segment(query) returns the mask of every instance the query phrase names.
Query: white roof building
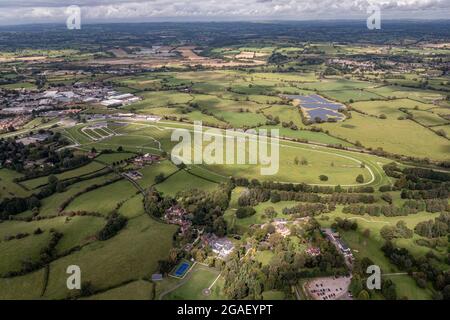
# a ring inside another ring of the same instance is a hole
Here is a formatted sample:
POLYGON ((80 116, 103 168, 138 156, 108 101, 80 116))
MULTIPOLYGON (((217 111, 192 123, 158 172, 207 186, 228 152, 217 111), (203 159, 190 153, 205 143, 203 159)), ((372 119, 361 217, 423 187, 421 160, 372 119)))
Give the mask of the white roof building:
POLYGON ((102 105, 108 107, 118 106, 122 106, 123 105, 123 101, 114 99, 107 99, 109 100, 105 100, 101 102, 102 105))
POLYGON ((110 99, 117 100, 122 100, 134 98, 134 95, 129 93, 124 94, 119 95, 111 96, 110 99))

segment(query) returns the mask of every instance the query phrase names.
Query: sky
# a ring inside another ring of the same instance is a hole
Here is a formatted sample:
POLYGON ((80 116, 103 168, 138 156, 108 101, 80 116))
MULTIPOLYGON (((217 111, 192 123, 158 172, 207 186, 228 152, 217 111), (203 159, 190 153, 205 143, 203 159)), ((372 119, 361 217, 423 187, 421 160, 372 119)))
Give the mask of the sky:
POLYGON ((269 20, 335 20, 366 19, 369 15, 366 9, 372 5, 380 6, 382 18, 391 19, 450 19, 450 0, 133 0, 129 1, 119 0, 0 0, 0 25, 19 24, 65 22, 68 16, 67 8, 72 5, 78 5, 81 9, 82 21, 86 23, 105 22, 128 22, 177 21, 220 21, 235 20, 246 21, 269 20))

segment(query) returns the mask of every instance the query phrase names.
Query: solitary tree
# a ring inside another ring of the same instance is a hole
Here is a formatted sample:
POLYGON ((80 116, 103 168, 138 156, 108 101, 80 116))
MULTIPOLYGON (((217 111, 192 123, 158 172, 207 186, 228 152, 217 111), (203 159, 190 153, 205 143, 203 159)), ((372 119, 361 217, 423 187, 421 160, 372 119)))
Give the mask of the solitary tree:
POLYGON ((356 177, 356 182, 362 184, 360 183, 364 183, 364 176, 361 174, 356 177))

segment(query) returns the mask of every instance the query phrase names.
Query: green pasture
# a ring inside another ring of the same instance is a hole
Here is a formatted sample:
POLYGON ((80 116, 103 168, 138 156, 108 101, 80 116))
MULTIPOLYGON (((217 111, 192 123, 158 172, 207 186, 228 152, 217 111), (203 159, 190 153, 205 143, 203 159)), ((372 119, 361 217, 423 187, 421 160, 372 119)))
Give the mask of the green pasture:
POLYGON ((125 229, 113 238, 100 242, 95 242, 72 254, 51 263, 49 281, 46 292, 45 298, 54 299, 63 299, 74 294, 66 288, 66 266, 76 264, 83 270, 83 281, 90 281, 96 290, 102 290, 117 286, 127 281, 137 280, 157 272, 158 261, 167 258, 172 245, 172 236, 176 229, 173 225, 162 224, 146 216, 141 216, 129 221, 125 229))

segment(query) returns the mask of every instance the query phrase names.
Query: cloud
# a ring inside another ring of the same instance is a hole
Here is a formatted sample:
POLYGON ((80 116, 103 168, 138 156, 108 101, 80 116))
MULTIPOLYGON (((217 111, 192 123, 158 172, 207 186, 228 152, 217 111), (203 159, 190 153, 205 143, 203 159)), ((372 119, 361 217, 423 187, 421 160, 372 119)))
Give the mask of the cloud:
POLYGON ((234 19, 297 19, 302 20, 326 18, 342 19, 361 18, 366 16, 366 8, 370 5, 379 5, 383 14, 394 17, 421 18, 448 17, 450 12, 450 0, 305 0, 136 0, 130 1, 116 0, 6 0, 0 2, 0 23, 4 24, 13 20, 23 22, 65 21, 65 10, 68 6, 76 4, 82 8, 83 19, 90 21, 106 20, 111 21, 119 20, 142 21, 150 21, 155 18, 199 19, 200 18, 213 20, 234 19))

